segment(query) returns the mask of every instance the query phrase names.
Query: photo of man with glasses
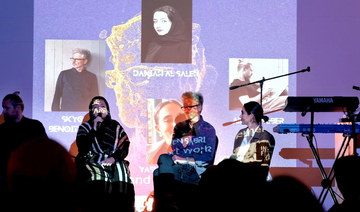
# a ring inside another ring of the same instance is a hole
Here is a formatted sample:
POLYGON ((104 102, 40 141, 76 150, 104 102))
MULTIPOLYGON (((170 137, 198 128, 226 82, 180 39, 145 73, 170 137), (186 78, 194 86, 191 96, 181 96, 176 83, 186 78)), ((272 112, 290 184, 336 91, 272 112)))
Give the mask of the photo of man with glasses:
POLYGON ((99 90, 98 85, 97 76, 86 69, 86 68, 90 61, 91 57, 90 51, 83 49, 77 48, 72 51, 72 56, 70 59, 72 63, 72 67, 73 68, 61 71, 57 79, 55 91, 51 109, 53 111, 88 111, 88 102, 95 96, 99 95, 99 90))

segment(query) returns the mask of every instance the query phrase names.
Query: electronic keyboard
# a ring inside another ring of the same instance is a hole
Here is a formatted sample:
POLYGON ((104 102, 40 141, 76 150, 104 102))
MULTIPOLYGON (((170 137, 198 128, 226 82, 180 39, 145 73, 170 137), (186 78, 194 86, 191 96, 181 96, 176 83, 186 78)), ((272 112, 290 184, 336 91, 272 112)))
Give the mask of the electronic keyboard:
MULTIPOLYGON (((352 125, 348 125, 342 124, 344 125, 334 124, 314 124, 313 127, 313 133, 352 133, 352 125)), ((274 132, 283 134, 290 133, 310 133, 310 129, 311 125, 309 124, 280 124, 276 126, 273 129, 274 132)), ((356 124, 355 126, 355 130, 356 134, 360 134, 360 125, 356 124)))

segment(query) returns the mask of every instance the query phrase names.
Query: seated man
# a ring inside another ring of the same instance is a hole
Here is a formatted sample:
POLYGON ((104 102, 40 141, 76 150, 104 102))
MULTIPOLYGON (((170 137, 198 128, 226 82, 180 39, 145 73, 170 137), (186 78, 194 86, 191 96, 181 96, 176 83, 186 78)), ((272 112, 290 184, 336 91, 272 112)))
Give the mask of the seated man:
POLYGON ((203 119, 201 115, 203 104, 203 98, 201 94, 193 92, 185 92, 182 96, 183 107, 182 108, 185 114, 187 120, 176 124, 171 144, 172 152, 160 155, 158 162, 159 169, 154 170, 154 196, 155 200, 154 211, 187 211, 192 210, 194 205, 189 199, 196 199, 197 189, 197 185, 201 176, 209 165, 213 165, 218 142, 214 127, 203 119))
POLYGON ((217 147, 217 136, 214 127, 203 119, 201 115, 203 104, 203 97, 200 93, 192 92, 185 92, 182 96, 183 108, 187 120, 176 124, 171 145, 173 152, 161 155, 158 161, 159 168, 154 171, 154 177, 162 173, 167 173, 174 174, 175 180, 188 183, 197 183, 201 176, 208 166, 213 164, 217 147))

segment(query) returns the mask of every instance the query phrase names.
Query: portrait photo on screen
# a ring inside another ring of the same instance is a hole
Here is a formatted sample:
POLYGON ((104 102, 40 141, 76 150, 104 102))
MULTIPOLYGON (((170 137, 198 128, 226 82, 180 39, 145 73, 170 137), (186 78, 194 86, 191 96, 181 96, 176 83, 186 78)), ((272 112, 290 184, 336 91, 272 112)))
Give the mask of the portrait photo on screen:
POLYGON ((192 0, 168 0, 164 1, 154 0, 142 0, 142 17, 141 60, 142 63, 192 63, 192 0))
POLYGON ((104 78, 105 68, 105 42, 100 40, 45 40, 45 78, 44 111, 88 111, 89 102, 94 96, 103 95, 105 92, 105 82, 104 78))
POLYGON ((262 59, 240 58, 229 58, 229 110, 241 110, 244 104, 250 101, 255 101, 260 103, 261 91, 261 85, 259 81, 263 80, 262 105, 264 111, 271 111, 284 108, 286 100, 288 96, 288 89, 289 81, 288 76, 281 77, 270 80, 265 80, 275 77, 288 74, 289 66, 288 59, 262 59))
POLYGON ((165 153, 172 152, 171 145, 174 127, 178 122, 185 121, 185 116, 183 111, 181 107, 182 105, 179 100, 173 99, 147 99, 148 111, 148 130, 147 128, 148 139, 146 147, 146 160, 147 164, 157 164, 157 161, 160 155, 165 153))

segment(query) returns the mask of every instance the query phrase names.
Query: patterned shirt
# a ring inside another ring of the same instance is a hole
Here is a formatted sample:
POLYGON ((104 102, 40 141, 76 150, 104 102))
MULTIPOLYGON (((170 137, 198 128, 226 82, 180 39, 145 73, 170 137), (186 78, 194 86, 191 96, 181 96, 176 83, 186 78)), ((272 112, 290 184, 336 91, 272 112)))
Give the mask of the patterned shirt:
POLYGON ((206 166, 213 164, 215 156, 217 145, 217 138, 215 130, 213 126, 207 122, 203 120, 202 116, 200 116, 200 120, 191 127, 188 120, 179 123, 175 126, 174 131, 172 143, 173 154, 180 157, 187 158, 194 158, 195 162, 197 168, 202 168, 202 170, 197 169, 200 175, 204 171, 206 166), (183 144, 186 143, 187 145, 183 144))
MULTIPOLYGON (((241 161, 241 162, 248 163, 253 163, 253 162, 262 164, 260 165, 269 167, 272 155, 275 145, 275 140, 273 136, 269 132, 265 130, 261 127, 258 127, 253 137, 250 142, 250 146, 249 146, 248 150, 241 161)), ((243 129, 241 129, 236 136, 234 144, 233 153, 232 157, 237 159, 238 152, 244 139, 245 133, 246 135, 247 128, 243 129)))

